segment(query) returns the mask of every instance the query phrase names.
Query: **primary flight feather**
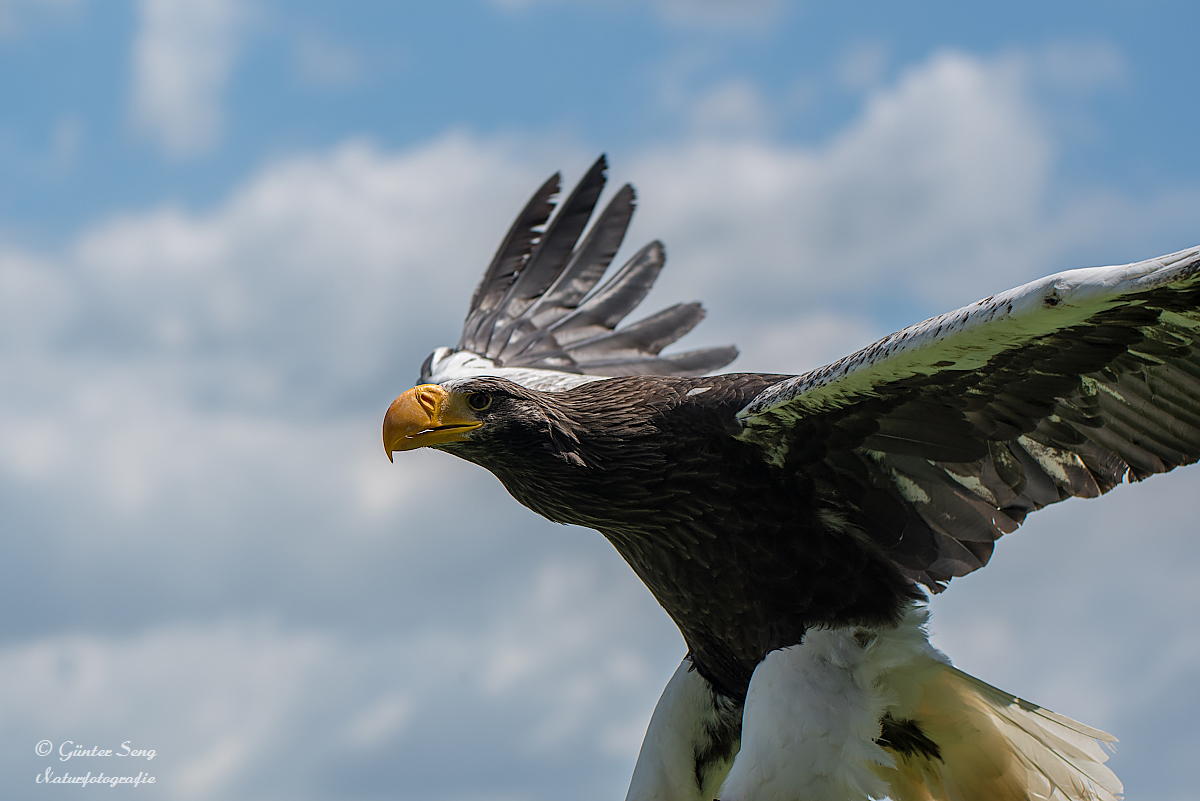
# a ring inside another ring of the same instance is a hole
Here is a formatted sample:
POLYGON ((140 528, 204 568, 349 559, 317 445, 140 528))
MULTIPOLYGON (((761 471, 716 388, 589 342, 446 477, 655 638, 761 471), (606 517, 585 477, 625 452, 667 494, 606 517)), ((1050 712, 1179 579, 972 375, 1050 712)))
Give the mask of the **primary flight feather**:
POLYGON ((458 347, 434 350, 421 369, 420 384, 397 398, 383 420, 386 453, 432 446, 492 471, 519 502, 551 520, 594 528, 608 538, 677 623, 690 650, 655 708, 627 798, 670 801, 810 801, 891 797, 897 801, 999 799, 1117 799, 1122 791, 1098 743, 1113 737, 1013 697, 957 670, 926 640, 924 595, 986 564, 998 537, 1017 528, 1029 512, 1072 496, 1090 497, 1200 458, 1200 247, 1131 265, 1062 272, 905 329, 837 362, 799 376, 738 373, 705 377, 737 356, 733 347, 661 355, 704 317, 700 304, 681 304, 619 328, 643 299, 665 263, 661 243, 651 242, 602 283, 632 215, 635 193, 626 184, 587 229, 605 181, 601 157, 551 219, 559 176, 548 179, 518 216, 474 294, 458 347))

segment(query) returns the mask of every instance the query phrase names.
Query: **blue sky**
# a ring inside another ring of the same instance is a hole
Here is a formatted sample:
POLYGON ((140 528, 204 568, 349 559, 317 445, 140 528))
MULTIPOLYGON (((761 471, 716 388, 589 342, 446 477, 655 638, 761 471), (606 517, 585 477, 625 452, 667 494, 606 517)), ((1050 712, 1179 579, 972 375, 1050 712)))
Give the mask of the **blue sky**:
MULTIPOLYGON (((515 211, 550 172, 574 181, 601 151, 610 154, 612 186, 634 182, 641 203, 628 244, 663 238, 670 262, 647 307, 702 298, 711 313, 690 344, 739 344, 742 370, 801 371, 842 355, 896 328, 1060 269, 1143 259, 1200 243, 1199 94, 1188 36, 1200 13, 1192 3, 823 4, 757 0, 501 0, 473 3, 279 3, 245 0, 0 0, 0 508, 5 509, 0 568, 0 781, 6 798, 45 798, 38 740, 155 748, 156 786, 104 791, 162 799, 604 799, 622 797, 649 713, 684 649, 668 619, 598 534, 550 525, 516 505, 489 475, 440 453, 413 453, 391 466, 379 451, 379 419, 433 347, 455 342, 470 291, 515 211)), ((1197 698, 1200 478, 1186 470, 1102 498, 1044 510, 999 545, 993 563, 934 601, 934 641, 968 672, 1121 738, 1112 763, 1133 798, 1167 801, 1192 797, 1197 698)))

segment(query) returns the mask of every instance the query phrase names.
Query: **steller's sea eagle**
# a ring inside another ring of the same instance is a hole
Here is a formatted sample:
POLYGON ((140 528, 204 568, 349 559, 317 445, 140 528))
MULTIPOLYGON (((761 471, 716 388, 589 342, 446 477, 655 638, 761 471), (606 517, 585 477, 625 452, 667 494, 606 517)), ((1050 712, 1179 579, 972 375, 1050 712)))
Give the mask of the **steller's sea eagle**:
POLYGON ((643 300, 664 263, 663 245, 652 241, 602 284, 634 210, 634 190, 624 185, 584 235, 605 180, 602 156, 550 220, 560 179, 556 174, 536 192, 503 241, 474 295, 458 347, 436 349, 421 367, 420 383, 394 400, 382 423, 386 453, 431 446, 480 465, 496 475, 516 500, 550 520, 595 528, 615 546, 680 628, 689 650, 654 710, 628 793, 630 801, 815 801, 890 797, 896 801, 1120 798, 1123 786, 1105 765, 1108 735, 1003 692, 957 670, 926 639, 924 595, 987 564, 997 538, 1017 528, 1029 512, 1072 496, 1092 497, 1200 458, 1200 247, 1134 264, 1062 272, 904 329, 841 360, 799 376, 738 373, 704 377, 737 356, 733 347, 659 355, 704 317, 700 304, 679 304, 620 329, 615 326, 643 300))

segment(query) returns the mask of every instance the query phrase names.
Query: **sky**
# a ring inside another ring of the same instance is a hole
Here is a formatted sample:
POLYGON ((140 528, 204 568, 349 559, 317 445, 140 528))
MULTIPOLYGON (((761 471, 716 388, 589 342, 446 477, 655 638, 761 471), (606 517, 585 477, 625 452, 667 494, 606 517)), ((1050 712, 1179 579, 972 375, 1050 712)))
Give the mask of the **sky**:
MULTIPOLYGON (((631 181, 640 201, 625 253, 661 237, 670 259, 645 309, 703 299, 710 316, 681 346, 738 344, 736 369, 796 373, 835 359, 898 328, 1061 269, 1136 261, 1200 244, 1200 103, 1193 47, 1200 6, 1187 2, 807 3, 778 0, 509 0, 329 3, 264 0, 0 0, 0 760, 0 795, 41 800, 78 791, 35 782, 46 773, 153 774, 156 783, 99 790, 117 798, 483 801, 622 798, 655 700, 686 649, 668 618, 598 533, 548 524, 515 503, 489 474, 443 453, 415 452, 388 464, 378 439, 382 414, 434 347, 456 343, 470 292, 516 211, 550 173, 574 182, 601 152, 610 156, 610 190, 631 181), (62 758, 76 746, 150 755, 62 758)), ((965 671, 1120 738, 1110 764, 1140 801, 1193 799, 1200 662, 1200 468, 1186 468, 1095 499, 1046 508, 998 544, 993 562, 932 601, 932 639, 965 671)))

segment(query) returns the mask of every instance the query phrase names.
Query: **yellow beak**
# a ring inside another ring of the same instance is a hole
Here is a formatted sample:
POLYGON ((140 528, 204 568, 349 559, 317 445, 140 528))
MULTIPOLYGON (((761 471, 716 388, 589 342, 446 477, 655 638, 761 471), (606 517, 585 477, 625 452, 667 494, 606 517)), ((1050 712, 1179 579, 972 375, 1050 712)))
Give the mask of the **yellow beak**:
POLYGON ((470 413, 462 398, 435 384, 427 384, 414 387, 396 398, 388 409, 383 422, 383 446, 390 461, 394 451, 405 451, 427 446, 465 440, 467 433, 483 424, 470 413))

